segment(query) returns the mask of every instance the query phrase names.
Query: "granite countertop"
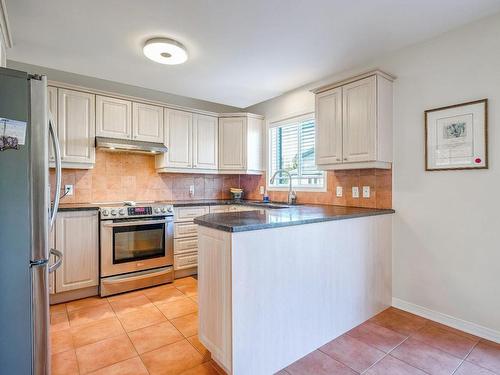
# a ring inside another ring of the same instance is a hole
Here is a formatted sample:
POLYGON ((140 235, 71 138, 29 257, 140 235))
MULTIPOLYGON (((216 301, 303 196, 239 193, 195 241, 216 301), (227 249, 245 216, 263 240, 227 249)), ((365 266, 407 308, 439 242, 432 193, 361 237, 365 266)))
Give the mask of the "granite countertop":
MULTIPOLYGON (((169 204, 175 207, 202 206, 225 205, 236 204, 251 205, 252 201, 237 201, 226 199, 208 199, 204 200, 176 200, 148 202, 137 202, 137 206, 152 204, 169 204)), ((122 206, 123 202, 90 203, 61 203, 59 207, 59 211, 67 211, 90 210, 97 210, 101 207, 122 206)))
POLYGON ((388 214, 393 214, 395 211, 391 209, 377 209, 353 207, 322 205, 299 205, 290 208, 266 209, 252 211, 210 214, 205 215, 195 218, 194 222, 200 225, 228 232, 239 232, 305 224, 370 216, 388 214))

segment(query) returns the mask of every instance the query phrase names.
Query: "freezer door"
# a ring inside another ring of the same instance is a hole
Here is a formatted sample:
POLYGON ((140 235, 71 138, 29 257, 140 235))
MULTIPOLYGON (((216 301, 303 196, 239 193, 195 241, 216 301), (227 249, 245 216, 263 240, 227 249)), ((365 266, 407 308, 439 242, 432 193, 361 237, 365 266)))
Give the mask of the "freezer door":
POLYGON ((32 266, 32 296, 33 338, 33 375, 50 375, 49 338, 49 302, 48 279, 48 262, 32 266))
POLYGON ((32 244, 31 235, 30 171, 29 167, 31 130, 29 124, 29 83, 27 73, 0 68, 0 117, 28 122, 25 145, 19 145, 19 150, 6 150, 0 152, 0 266, 0 374, 30 374, 32 370, 32 339, 31 285, 32 285, 30 264, 32 244))

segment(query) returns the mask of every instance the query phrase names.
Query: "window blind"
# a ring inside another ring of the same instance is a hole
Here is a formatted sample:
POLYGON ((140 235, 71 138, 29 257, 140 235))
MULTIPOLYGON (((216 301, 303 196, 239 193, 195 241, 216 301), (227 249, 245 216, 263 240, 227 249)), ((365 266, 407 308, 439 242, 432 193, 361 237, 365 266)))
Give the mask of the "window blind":
MULTIPOLYGON (((288 171, 292 176, 292 182, 294 187, 307 187, 320 188, 324 186, 324 174, 316 168, 315 161, 315 123, 313 118, 301 116, 300 118, 290 119, 285 122, 279 123, 275 123, 271 125, 269 138, 270 142, 270 177, 278 170, 282 169, 288 171)), ((287 174, 279 173, 274 183, 269 185, 274 187, 287 186, 289 183, 287 174)))

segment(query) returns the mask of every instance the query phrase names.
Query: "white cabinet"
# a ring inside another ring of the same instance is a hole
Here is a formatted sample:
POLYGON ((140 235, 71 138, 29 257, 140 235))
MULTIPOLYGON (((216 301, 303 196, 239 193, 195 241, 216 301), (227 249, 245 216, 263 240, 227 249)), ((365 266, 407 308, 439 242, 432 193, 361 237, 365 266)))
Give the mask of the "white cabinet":
POLYGON ((218 166, 218 119, 215 117, 203 115, 194 115, 192 134, 193 154, 193 167, 197 169, 212 170, 217 170, 218 166))
POLYGON ((70 168, 92 168, 95 162, 95 96, 89 93, 65 89, 58 88, 57 114, 57 130, 61 151, 61 155, 63 167, 70 168))
POLYGON ((164 142, 164 131, 163 108, 156 106, 140 103, 133 102, 133 140, 162 143, 164 142))
POLYGON ((55 271, 55 292, 58 293, 84 288, 97 286, 99 282, 98 251, 99 251, 98 240, 98 211, 70 211, 68 212, 61 212, 57 215, 55 234, 55 241, 56 247, 63 255, 63 261, 61 267, 55 271))
POLYGON ((123 139, 129 139, 130 137, 132 126, 132 104, 130 101, 98 95, 96 98, 96 136, 123 139))
POLYGON ((221 173, 252 174, 261 174, 263 170, 263 140, 263 124, 262 117, 256 115, 246 114, 238 114, 236 115, 223 115, 219 120, 219 169, 221 173))
POLYGON ((342 149, 343 145, 342 140, 342 88, 337 88, 332 90, 318 94, 316 98, 316 160, 317 164, 333 164, 342 163, 342 149))
POLYGON ((96 100, 96 135, 98 136, 119 139, 132 139, 140 141, 163 143, 164 141, 163 107, 140 103, 117 98, 97 95, 96 100))
POLYGON ((376 160, 376 141, 377 137, 376 108, 376 77, 373 76, 348 84, 342 87, 342 94, 343 114, 342 118, 343 140, 343 162, 364 162, 376 160))
POLYGON ((393 77, 379 71, 374 71, 358 77, 315 90, 316 94, 316 164, 322 169, 391 168, 392 158, 393 91, 392 86, 393 77))
POLYGON ((216 117, 196 114, 178 110, 165 109, 165 143, 168 149, 167 153, 156 156, 156 167, 159 172, 204 173, 216 173, 218 164, 218 121, 216 117))
POLYGON ((178 278, 197 273, 198 243, 198 235, 197 231, 198 225, 193 222, 194 217, 202 216, 209 213, 209 206, 190 206, 188 207, 178 207, 174 209, 174 263, 175 277, 178 278))
POLYGON ((192 129, 193 117, 192 113, 176 110, 165 109, 165 114, 165 143, 168 149, 167 153, 157 156, 157 168, 192 168, 192 129), (158 159, 161 162, 158 164, 158 159))

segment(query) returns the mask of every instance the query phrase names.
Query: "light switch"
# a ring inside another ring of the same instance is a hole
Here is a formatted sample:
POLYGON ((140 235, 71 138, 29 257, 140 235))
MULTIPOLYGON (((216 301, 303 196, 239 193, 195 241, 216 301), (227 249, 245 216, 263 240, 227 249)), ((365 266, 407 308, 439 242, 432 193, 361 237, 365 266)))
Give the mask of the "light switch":
POLYGON ((190 185, 189 188, 189 194, 192 198, 193 197, 195 192, 195 188, 194 185, 190 185))
POLYGON ((363 186, 362 195, 363 193, 363 198, 370 198, 370 186, 363 186))
POLYGON ((337 186, 336 189, 336 197, 342 197, 343 195, 343 190, 342 186, 337 186))
POLYGON ((355 198, 359 198, 359 187, 355 186, 353 186, 352 189, 352 197, 355 198))
POLYGON ((264 195, 265 191, 264 186, 260 186, 259 190, 260 194, 260 195, 264 195))

